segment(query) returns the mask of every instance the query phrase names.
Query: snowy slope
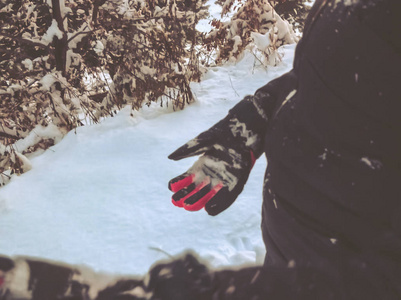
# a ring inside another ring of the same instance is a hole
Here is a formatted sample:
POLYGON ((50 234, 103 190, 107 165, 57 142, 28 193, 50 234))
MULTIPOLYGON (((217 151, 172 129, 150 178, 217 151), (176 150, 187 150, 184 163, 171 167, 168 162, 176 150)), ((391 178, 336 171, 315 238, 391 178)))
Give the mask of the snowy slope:
POLYGON ((78 128, 76 132, 71 132, 59 143, 41 155, 32 159, 32 170, 21 176, 13 178, 9 184, 0 190, 0 254, 33 256, 63 261, 68 263, 88 265, 96 270, 127 274, 143 274, 155 261, 166 258, 166 254, 155 249, 160 249, 172 255, 178 254, 187 249, 192 249, 215 266, 262 262, 265 253, 260 230, 263 173, 266 165, 264 156, 258 161, 243 192, 235 203, 226 211, 215 217, 210 217, 203 211, 194 213, 185 211, 172 205, 170 201, 171 193, 167 188, 168 180, 182 173, 193 163, 194 159, 173 162, 167 159, 168 154, 225 116, 228 110, 246 95, 252 93, 266 82, 291 69, 295 45, 279 49, 284 55, 283 62, 277 67, 267 70, 254 68, 255 58, 250 54, 236 65, 226 66, 212 69, 200 84, 191 84, 198 101, 182 111, 173 112, 171 108, 162 108, 155 104, 149 108, 145 107, 131 117, 129 108, 124 109, 116 117, 107 119, 100 124, 78 128))

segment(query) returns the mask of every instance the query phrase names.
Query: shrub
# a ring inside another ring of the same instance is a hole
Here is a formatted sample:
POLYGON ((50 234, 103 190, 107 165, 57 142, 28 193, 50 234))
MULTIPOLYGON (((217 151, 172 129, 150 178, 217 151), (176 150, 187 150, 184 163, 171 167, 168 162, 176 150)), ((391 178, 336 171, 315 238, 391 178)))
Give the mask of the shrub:
POLYGON ((219 63, 226 61, 236 61, 243 53, 245 49, 253 48, 260 54, 259 59, 263 65, 274 65, 279 61, 279 57, 276 51, 279 46, 296 42, 297 38, 291 26, 287 21, 282 19, 275 11, 268 0, 248 0, 237 3, 233 0, 226 0, 223 4, 222 16, 227 14, 233 9, 234 13, 230 20, 226 22, 222 22, 219 20, 215 20, 211 23, 214 28, 208 35, 205 40, 206 46, 208 51, 216 50, 216 62, 219 63))
POLYGON ((27 162, 23 155, 39 147, 50 145, 42 141, 54 140, 59 134, 54 131, 38 139, 31 139, 35 144, 24 147, 23 151, 14 147, 17 141, 28 137, 35 128, 39 131, 53 124, 62 135, 83 124, 83 117, 90 122, 98 122, 101 117, 114 114, 117 109, 129 104, 136 109, 161 97, 170 100, 175 107, 183 108, 185 104, 194 100, 188 82, 201 78, 195 46, 198 35, 195 27, 199 19, 206 16, 205 0, 119 0, 115 1, 95 0, 90 1, 82 0, 2 0, 0 4, 0 110, 2 117, 0 121, 0 174, 0 184, 10 173, 22 173, 27 162))

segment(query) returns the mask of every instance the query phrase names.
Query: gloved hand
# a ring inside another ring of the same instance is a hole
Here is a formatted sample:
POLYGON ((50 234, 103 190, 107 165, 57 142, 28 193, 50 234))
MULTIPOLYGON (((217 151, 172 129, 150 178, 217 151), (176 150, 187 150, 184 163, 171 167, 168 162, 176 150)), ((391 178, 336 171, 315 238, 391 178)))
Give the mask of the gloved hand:
POLYGON ((199 210, 204 207, 210 215, 217 215, 232 204, 243 189, 255 160, 263 153, 263 140, 270 121, 296 90, 297 80, 295 73, 291 71, 275 79, 256 91, 255 96, 247 96, 230 110, 228 116, 207 130, 172 153, 169 158, 175 160, 197 155, 202 155, 196 163, 185 173, 169 181, 169 189, 175 193, 171 199, 175 205, 191 211, 199 210))
POLYGON ((209 129, 179 148, 169 156, 170 159, 177 160, 188 157, 203 154, 187 172, 173 179, 169 183, 169 189, 175 193, 172 197, 173 204, 190 211, 196 211, 204 208, 211 215, 217 215, 231 205, 243 189, 254 163, 256 159, 251 147, 250 141, 257 142, 257 138, 251 131, 247 130, 245 124, 240 122, 236 117, 230 115, 209 129))

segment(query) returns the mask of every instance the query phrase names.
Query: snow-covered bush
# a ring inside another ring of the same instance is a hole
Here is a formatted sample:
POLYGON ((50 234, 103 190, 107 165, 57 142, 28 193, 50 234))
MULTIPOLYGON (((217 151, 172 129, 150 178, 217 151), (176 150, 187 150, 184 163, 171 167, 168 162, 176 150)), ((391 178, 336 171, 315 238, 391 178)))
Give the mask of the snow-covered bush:
POLYGON ((205 0, 195 1, 179 0, 140 1, 132 7, 128 2, 117 12, 115 3, 109 1, 102 11, 102 20, 108 20, 107 24, 103 21, 107 36, 105 43, 105 49, 107 53, 107 61, 112 63, 107 67, 113 79, 116 96, 124 103, 133 103, 135 107, 141 107, 143 100, 147 103, 161 99, 171 100, 174 106, 183 108, 185 104, 193 101, 193 96, 189 87, 189 81, 198 81, 201 74, 199 67, 196 46, 199 35, 195 28, 200 18, 206 17, 208 13, 204 6, 205 0))
POLYGON ((218 64, 224 61, 235 61, 240 58, 245 49, 254 48, 253 50, 259 53, 257 57, 263 65, 274 65, 280 60, 276 50, 279 46, 296 42, 298 38, 294 32, 291 25, 277 14, 268 0, 246 0, 238 2, 234 0, 226 0, 223 4, 222 16, 227 14, 234 10, 233 16, 226 23, 219 20, 215 20, 211 23, 214 28, 205 39, 205 43, 208 51, 216 50, 216 60, 218 64))
POLYGON ((96 123, 101 117, 114 114, 115 110, 129 104, 137 108, 162 96, 171 101, 175 107, 182 107, 194 99, 188 85, 191 80, 199 80, 200 76, 195 45, 198 35, 195 27, 199 19, 208 15, 204 5, 207 0, 117 0, 113 1, 99 0, 1 0, 0 5, 0 157, 0 185, 13 173, 21 173, 27 169, 28 159, 23 155, 42 147, 46 148, 54 143, 54 139, 46 135, 38 139, 30 139, 35 143, 21 150, 16 147, 16 142, 27 138, 38 125, 44 128, 53 125, 62 135, 83 124, 83 119, 96 123))

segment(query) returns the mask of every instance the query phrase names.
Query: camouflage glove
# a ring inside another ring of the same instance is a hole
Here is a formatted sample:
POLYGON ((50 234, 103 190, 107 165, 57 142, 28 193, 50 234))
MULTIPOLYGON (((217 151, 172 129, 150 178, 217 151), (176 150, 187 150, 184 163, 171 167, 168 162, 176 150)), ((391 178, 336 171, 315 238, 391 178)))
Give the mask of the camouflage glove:
POLYGON ((293 72, 289 72, 275 79, 256 91, 255 95, 246 97, 230 110, 228 116, 200 135, 172 153, 169 158, 175 160, 197 155, 202 155, 196 163, 185 173, 169 181, 169 189, 175 193, 172 199, 174 204, 187 210, 196 211, 204 207, 210 215, 217 215, 231 205, 243 189, 255 161, 263 152, 264 137, 270 121, 290 98, 296 90, 297 78, 293 72))
MULTIPOLYGON (((177 160, 188 157, 203 154, 195 164, 185 173, 173 179, 169 183, 169 189, 175 193, 172 197, 173 204, 190 211, 195 211, 205 208, 210 215, 216 215, 230 206, 241 192, 248 178, 250 172, 256 159, 261 153, 260 149, 261 143, 258 135, 253 131, 248 129, 246 124, 237 118, 233 110, 227 117, 216 124, 208 130, 202 133, 178 149, 169 156, 170 159, 177 160)), ((251 102, 245 99, 243 104, 239 105, 242 109, 244 104, 252 106, 251 102)))

